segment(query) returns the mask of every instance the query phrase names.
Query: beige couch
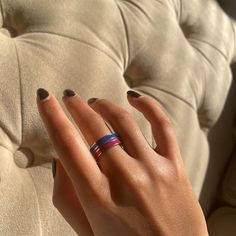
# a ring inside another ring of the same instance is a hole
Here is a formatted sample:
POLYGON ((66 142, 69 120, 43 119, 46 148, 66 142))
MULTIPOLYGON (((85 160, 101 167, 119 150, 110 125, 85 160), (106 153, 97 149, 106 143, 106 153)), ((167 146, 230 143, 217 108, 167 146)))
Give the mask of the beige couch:
POLYGON ((146 139, 154 147, 155 145, 149 124, 139 112, 130 106, 126 98, 126 90, 132 89, 156 99, 170 117, 174 125, 184 162, 194 190, 201 203, 207 219, 211 236, 236 236, 236 156, 232 155, 235 143, 233 132, 235 112, 236 90, 232 77, 230 66, 236 59, 235 37, 236 23, 228 17, 214 0, 66 0, 0 0, 0 154, 0 236, 72 236, 76 234, 52 204, 53 180, 51 170, 51 161, 56 155, 37 111, 36 98, 36 89, 43 87, 56 95, 62 106, 61 96, 64 89, 69 88, 76 90, 84 100, 94 97, 107 98, 111 99, 134 115, 146 139))

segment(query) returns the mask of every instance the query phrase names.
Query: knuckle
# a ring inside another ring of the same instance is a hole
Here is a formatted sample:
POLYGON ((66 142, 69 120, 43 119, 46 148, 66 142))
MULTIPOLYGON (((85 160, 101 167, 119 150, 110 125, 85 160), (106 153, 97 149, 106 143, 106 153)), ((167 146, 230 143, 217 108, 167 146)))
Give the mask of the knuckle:
POLYGON ((172 127, 172 122, 165 112, 162 110, 158 108, 157 110, 155 106, 151 107, 148 113, 152 115, 149 115, 155 117, 155 118, 158 122, 158 123, 164 127, 172 127))
POLYGON ((175 179, 181 182, 186 180, 187 177, 188 179, 187 174, 187 173, 183 165, 179 163, 175 163, 173 166, 173 168, 175 179))
POLYGON ((129 193, 131 189, 134 195, 133 196, 141 197, 141 198, 145 197, 145 196, 153 186, 151 184, 150 178, 146 176, 136 176, 132 175, 132 176, 128 182, 127 188, 128 186, 129 190, 130 188, 129 193))
POLYGON ((60 144, 61 148, 71 148, 71 146, 75 138, 75 136, 72 132, 68 132, 68 130, 62 130, 64 129, 58 130, 58 129, 54 131, 52 135, 53 135, 53 140, 54 138, 55 142, 60 144))
POLYGON ((94 193, 93 198, 96 205, 101 206, 99 207, 105 208, 108 204, 107 197, 106 199, 105 193, 104 195, 101 191, 97 191, 95 192, 94 193))
POLYGON ((62 138, 62 136, 65 136, 63 135, 68 133, 68 129, 67 127, 57 126, 58 127, 54 127, 51 132, 51 136, 52 134, 53 138, 58 139, 62 138))
POLYGON ((169 177, 169 172, 167 170, 163 171, 162 169, 159 169, 155 172, 154 177, 155 175, 155 180, 157 180, 159 182, 163 182, 168 181, 169 177))
POLYGON ((137 190, 146 189, 149 183, 149 180, 146 175, 142 174, 141 173, 140 171, 139 174, 130 174, 129 177, 129 181, 128 181, 130 186, 137 190))
POLYGON ((109 188, 105 187, 104 184, 105 183, 100 183, 100 184, 93 188, 91 192, 89 193, 91 194, 90 199, 91 204, 93 203, 97 205, 95 206, 101 206, 99 207, 106 209, 104 208, 108 207, 110 202, 109 195, 108 190, 109 192, 109 188))
POLYGON ((133 119, 130 113, 124 110, 118 112, 114 112, 112 115, 114 119, 118 121, 122 121, 124 123, 128 122, 132 122, 133 120, 133 119))
POLYGON ((131 163, 130 161, 128 166, 126 165, 122 167, 124 167, 122 171, 122 177, 127 185, 127 186, 135 189, 139 189, 141 187, 147 187, 150 181, 149 174, 148 175, 146 166, 135 161, 132 161, 131 163))
POLYGON ((89 114, 88 116, 84 118, 83 122, 82 122, 84 127, 86 127, 86 128, 91 130, 96 129, 96 126, 97 128, 99 124, 100 125, 102 121, 102 118, 98 115, 100 114, 94 113, 93 114, 89 114))
POLYGON ((109 114, 112 118, 113 119, 119 121, 129 121, 127 122, 133 121, 133 118, 131 114, 127 111, 121 108, 115 109, 111 109, 111 105, 109 104, 109 100, 107 99, 99 99, 96 103, 96 109, 98 109, 100 113, 104 114, 105 113, 109 112, 109 114))
POLYGON ((58 127, 53 129, 52 128, 51 135, 53 138, 59 138, 61 135, 62 130, 58 127))
POLYGON ((163 162, 162 168, 158 167, 157 168, 155 174, 154 172, 152 173, 154 177, 153 179, 155 183, 156 184, 160 186, 160 185, 164 185, 166 186, 178 184, 180 179, 181 179, 181 172, 182 171, 178 172, 173 164, 174 163, 168 162, 168 164, 166 163, 164 164, 163 162))
POLYGON ((165 128, 170 128, 171 129, 172 128, 172 124, 171 120, 167 117, 162 117, 160 120, 161 125, 165 128))

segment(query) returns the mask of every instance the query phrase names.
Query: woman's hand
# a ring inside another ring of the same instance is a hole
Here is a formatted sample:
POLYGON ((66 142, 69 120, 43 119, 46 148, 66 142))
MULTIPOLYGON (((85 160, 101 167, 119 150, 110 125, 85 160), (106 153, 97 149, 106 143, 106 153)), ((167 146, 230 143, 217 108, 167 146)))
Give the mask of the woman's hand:
POLYGON ((70 114, 90 146, 100 138, 111 133, 105 121, 109 123, 122 142, 123 148, 118 145, 111 148, 102 153, 97 163, 74 126, 65 114, 54 95, 49 94, 41 89, 37 91, 46 99, 42 100, 36 99, 40 115, 48 132, 49 136, 58 155, 53 197, 53 204, 78 234, 80 236, 139 236, 162 236, 203 236, 208 235, 205 221, 202 211, 189 182, 181 157, 175 134, 170 121, 154 99, 143 95, 138 97, 127 96, 129 103, 143 114, 150 123, 157 146, 154 150, 147 142, 132 115, 109 99, 98 99, 90 105, 84 102, 78 94, 70 97, 64 96, 63 101, 70 114))

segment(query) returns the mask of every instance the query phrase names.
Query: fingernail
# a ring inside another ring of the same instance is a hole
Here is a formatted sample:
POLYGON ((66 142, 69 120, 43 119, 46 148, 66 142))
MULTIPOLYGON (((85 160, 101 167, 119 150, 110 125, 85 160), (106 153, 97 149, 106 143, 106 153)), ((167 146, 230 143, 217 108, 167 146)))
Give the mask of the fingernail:
POLYGON ((141 96, 140 94, 134 91, 130 90, 126 92, 128 93, 127 94, 133 97, 137 98, 141 96))
POLYGON ((41 100, 42 100, 46 99, 49 95, 48 91, 42 88, 39 88, 37 91, 37 97, 41 100))
POLYGON ((91 98, 86 102, 89 104, 91 104, 95 102, 98 98, 91 98))
POLYGON ((63 96, 72 97, 76 95, 76 94, 73 90, 67 89, 65 90, 64 90, 63 94, 65 95, 63 96))
POLYGON ((56 174, 56 160, 57 159, 53 158, 52 163, 52 170, 53 178, 55 178, 56 174))

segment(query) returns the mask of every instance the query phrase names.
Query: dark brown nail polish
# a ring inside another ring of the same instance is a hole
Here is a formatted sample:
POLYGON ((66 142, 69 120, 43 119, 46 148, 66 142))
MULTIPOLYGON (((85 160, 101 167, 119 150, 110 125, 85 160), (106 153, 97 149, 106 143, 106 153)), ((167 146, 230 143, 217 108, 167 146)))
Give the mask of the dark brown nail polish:
POLYGON ((57 159, 53 158, 52 163, 52 170, 53 178, 55 178, 56 174, 56 160, 57 159))
POLYGON ((37 97, 41 100, 46 99, 49 95, 48 91, 42 88, 39 88, 37 91, 37 97))
POLYGON ((98 98, 91 98, 86 102, 89 104, 91 104, 95 102, 98 98))
POLYGON ((130 90, 126 93, 129 95, 133 97, 137 98, 141 96, 140 94, 134 91, 130 90))
POLYGON ((71 97, 76 95, 76 94, 73 90, 67 89, 65 90, 64 90, 63 94, 65 95, 63 96, 71 97))

